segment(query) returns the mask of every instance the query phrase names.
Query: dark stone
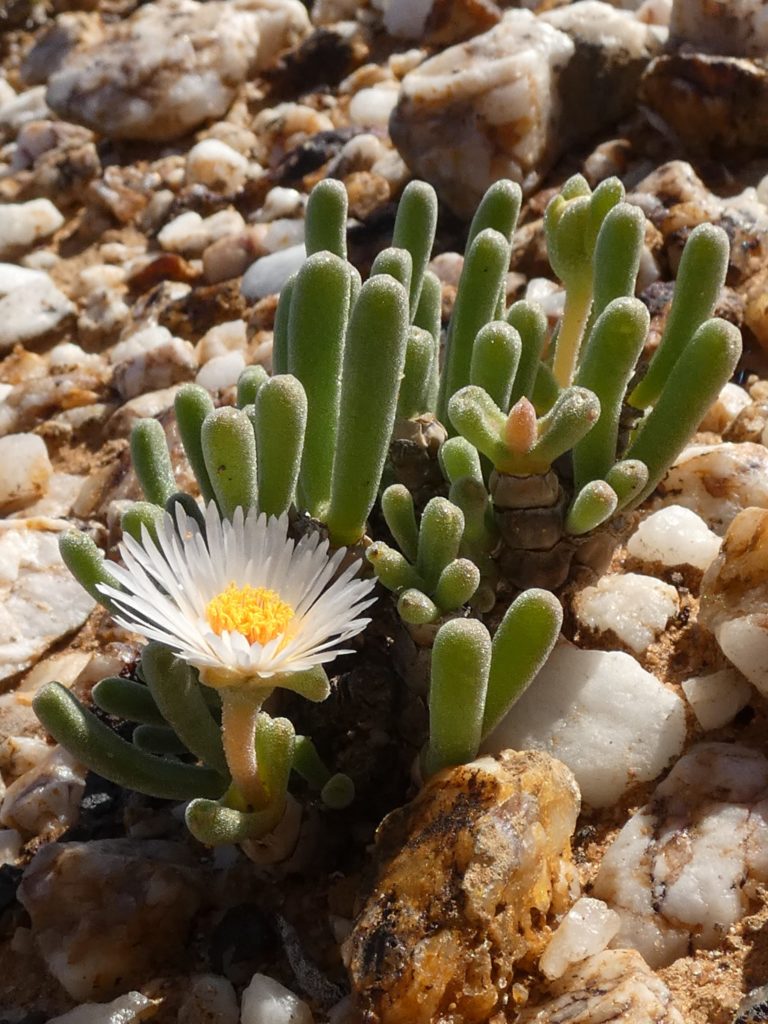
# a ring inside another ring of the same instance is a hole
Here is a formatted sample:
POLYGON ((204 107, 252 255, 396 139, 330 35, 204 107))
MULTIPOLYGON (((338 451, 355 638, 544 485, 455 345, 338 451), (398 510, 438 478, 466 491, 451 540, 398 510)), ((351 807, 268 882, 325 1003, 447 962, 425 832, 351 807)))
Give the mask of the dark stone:
POLYGON ((253 903, 244 903, 228 909, 215 927, 211 936, 209 951, 212 970, 236 982, 250 979, 254 971, 254 964, 273 952, 278 942, 272 916, 253 903))
POLYGON ((16 901, 16 892, 23 873, 23 868, 5 864, 0 867, 0 911, 4 910, 16 901))
POLYGON ((733 1019, 733 1024, 760 1024, 760 1022, 768 1022, 768 985, 764 985, 752 991, 744 998, 739 1006, 733 1019))

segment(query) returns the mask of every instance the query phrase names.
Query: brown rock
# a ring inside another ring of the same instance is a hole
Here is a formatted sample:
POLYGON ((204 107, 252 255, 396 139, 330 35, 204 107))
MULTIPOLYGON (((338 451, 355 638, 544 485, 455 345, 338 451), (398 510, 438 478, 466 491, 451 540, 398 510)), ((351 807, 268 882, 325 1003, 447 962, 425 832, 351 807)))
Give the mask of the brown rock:
POLYGON ((668 124, 690 152, 719 159, 737 153, 741 156, 764 154, 768 149, 768 70, 760 64, 744 58, 708 55, 700 53, 680 53, 656 58, 648 67, 640 85, 640 98, 668 124))
POLYGON ((188 927, 200 903, 200 874, 184 846, 173 842, 112 839, 83 843, 49 844, 38 852, 26 870, 19 888, 19 898, 31 917, 34 938, 50 971, 77 1001, 102 1000, 122 992, 156 974, 159 966, 173 960, 183 952, 188 927))
POLYGON ((578 788, 568 768, 543 753, 506 751, 435 775, 411 804, 389 816, 378 832, 379 853, 385 860, 375 887, 342 950, 351 976, 353 997, 371 1024, 425 1024, 448 1019, 465 1024, 480 1024, 506 1005, 517 970, 532 966, 547 943, 556 918, 569 908, 577 887, 569 846, 579 807, 578 788))

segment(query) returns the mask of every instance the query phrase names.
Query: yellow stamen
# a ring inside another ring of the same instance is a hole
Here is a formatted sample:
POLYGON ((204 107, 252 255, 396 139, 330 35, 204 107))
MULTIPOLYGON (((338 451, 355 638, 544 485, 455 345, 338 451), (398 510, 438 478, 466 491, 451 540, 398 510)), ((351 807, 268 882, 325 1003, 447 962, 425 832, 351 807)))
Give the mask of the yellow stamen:
POLYGON ((294 615, 294 609, 280 598, 276 592, 266 588, 256 588, 246 585, 239 587, 231 582, 227 589, 212 599, 206 607, 206 617, 212 629, 219 635, 225 631, 242 633, 250 643, 265 644, 282 633, 294 615))

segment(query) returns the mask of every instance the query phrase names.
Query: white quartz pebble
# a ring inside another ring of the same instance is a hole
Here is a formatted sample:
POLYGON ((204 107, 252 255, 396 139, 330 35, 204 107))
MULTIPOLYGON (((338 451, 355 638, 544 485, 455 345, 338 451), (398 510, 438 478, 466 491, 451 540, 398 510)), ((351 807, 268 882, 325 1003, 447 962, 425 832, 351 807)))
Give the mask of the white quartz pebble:
POLYGON ((692 677, 682 682, 682 689, 701 727, 706 730, 715 729, 727 724, 749 702, 752 691, 750 686, 740 674, 732 669, 728 668, 703 676, 692 677))
POLYGON ((46 274, 14 289, 0 299, 0 353, 16 346, 41 338, 53 331, 75 312, 75 307, 46 274))
POLYGON ((279 218, 296 217, 303 215, 306 200, 304 195, 296 189, 276 186, 267 192, 262 206, 257 215, 256 220, 264 222, 270 222, 279 218))
POLYGON ((621 921, 618 914, 610 909, 603 901, 583 896, 571 908, 557 927, 539 962, 540 971, 550 980, 559 978, 573 965, 605 949, 619 930, 621 921))
POLYGON ((158 235, 158 241, 163 249, 191 257, 199 256, 207 246, 220 238, 230 235, 237 235, 245 229, 245 223, 241 215, 235 210, 225 209, 204 219, 196 211, 187 211, 165 225, 158 235))
POLYGON ((308 1005, 287 988, 268 976, 256 973, 243 993, 241 1009, 241 1024, 312 1024, 313 1017, 308 1005))
POLYGON ((158 241, 162 248, 167 250, 182 252, 188 249, 198 249, 202 251, 203 242, 206 236, 202 228, 203 219, 201 215, 195 211, 187 211, 167 223, 158 234, 158 241))
POLYGON ((748 507, 768 508, 768 449, 761 444, 743 442, 712 445, 691 445, 682 452, 657 489, 665 505, 682 505, 693 510, 719 535, 724 534, 730 523, 739 512, 748 507))
POLYGON ((209 138, 198 143, 187 153, 186 168, 186 177, 188 182, 201 184, 228 194, 238 191, 247 176, 248 162, 247 158, 227 144, 217 139, 209 138))
POLYGON ((764 696, 768 696, 768 625, 765 614, 757 613, 722 621, 715 628, 715 636, 724 655, 764 696))
POLYGON ((247 301, 254 302, 273 294, 277 294, 292 274, 298 271, 306 258, 305 248, 302 243, 268 254, 252 264, 243 277, 241 285, 241 292, 247 301))
POLYGON ((216 357, 237 351, 244 352, 247 346, 247 331, 245 322, 241 319, 217 324, 208 330, 197 343, 195 347, 195 353, 201 365, 216 357))
POLYGON ((0 438, 0 465, 2 469, 0 476, 0 511, 4 511, 31 503, 45 493, 48 481, 53 471, 45 443, 39 436, 32 434, 10 434, 0 438))
POLYGON ((621 928, 613 944, 636 948, 652 967, 664 966, 695 948, 719 948, 728 929, 748 912, 754 883, 768 881, 768 822, 768 761, 759 751, 728 743, 704 743, 690 750, 656 789, 649 803, 632 816, 603 855, 592 894, 606 901, 621 916, 621 928))
POLYGON ((484 744, 483 751, 490 754, 507 748, 544 750, 565 763, 575 775, 585 803, 593 807, 611 806, 632 783, 654 779, 681 752, 686 735, 684 702, 626 653, 582 650, 567 644, 558 645, 532 684, 484 744))
POLYGON ((679 599, 675 588, 653 577, 631 573, 607 576, 600 579, 596 586, 586 587, 577 594, 573 603, 575 614, 580 625, 598 633, 612 632, 622 643, 639 653, 646 649, 678 611, 679 599))
POLYGON ((707 568, 720 551, 721 539, 710 530, 702 518, 689 509, 678 505, 671 505, 653 513, 643 521, 627 543, 627 554, 648 563, 657 563, 669 567, 688 565, 703 571, 707 568))
POLYGON ((137 1024, 141 1021, 150 1020, 159 1004, 138 992, 134 991, 121 996, 109 1003, 88 1003, 78 1006, 62 1015, 49 1019, 48 1024, 137 1024))
POLYGON ((67 529, 68 523, 44 520, 0 520, 0 680, 5 679, 27 668, 57 640, 82 625, 95 604, 65 566, 59 553, 56 526, 67 529))
POLYGON ((230 981, 222 976, 207 974, 192 977, 189 981, 189 987, 180 1007, 176 1024, 238 1024, 240 1015, 236 994, 230 981))
POLYGON ((377 128, 386 132, 390 115, 398 100, 398 90, 395 83, 389 84, 385 83, 380 85, 362 89, 351 98, 349 109, 349 116, 352 123, 357 126, 365 128, 377 128))
POLYGON ((221 355, 213 356, 198 372, 195 382, 211 391, 219 391, 237 384, 237 380, 247 365, 242 352, 234 351, 221 355))
POLYGON ((735 420, 741 410, 750 404, 752 399, 746 390, 733 382, 728 382, 721 391, 718 397, 710 408, 699 426, 699 430, 721 433, 735 420))
POLYGON ((0 263, 0 298, 22 286, 48 280, 48 276, 45 272, 7 263, 0 263))
POLYGON ((35 199, 24 203, 0 205, 0 257, 5 257, 19 250, 28 248, 39 241, 52 235, 64 222, 63 216, 49 199, 35 199))

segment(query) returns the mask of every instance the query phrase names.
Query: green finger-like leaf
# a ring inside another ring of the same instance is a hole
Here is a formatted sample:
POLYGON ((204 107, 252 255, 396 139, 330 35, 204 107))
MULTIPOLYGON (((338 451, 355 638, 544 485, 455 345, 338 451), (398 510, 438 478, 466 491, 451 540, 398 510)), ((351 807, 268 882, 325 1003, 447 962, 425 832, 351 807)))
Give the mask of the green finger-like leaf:
POLYGON ((577 385, 588 389, 596 395, 600 404, 600 416, 590 431, 574 447, 574 472, 576 488, 580 489, 589 481, 603 478, 615 461, 622 405, 628 384, 647 337, 650 319, 647 309, 640 301, 632 298, 620 298, 611 302, 596 322, 584 351, 576 380, 577 385))
POLYGON ((648 468, 648 482, 635 503, 650 494, 692 435, 706 412, 734 371, 741 353, 742 343, 739 330, 724 320, 713 318, 699 328, 675 364, 656 404, 640 425, 636 435, 627 452, 627 458, 642 461, 648 468))
POLYGON ((422 286, 421 296, 417 310, 413 320, 413 325, 428 331, 434 340, 435 348, 435 357, 431 365, 428 386, 426 390, 427 396, 427 411, 435 412, 437 407, 439 384, 439 362, 438 357, 441 334, 442 312, 442 287, 440 281, 434 273, 427 271, 424 276, 422 286))
POLYGON ((411 587, 423 587, 423 582, 419 574, 403 555, 383 542, 375 542, 366 549, 366 557, 372 566, 378 580, 388 589, 395 593, 411 587))
POLYGON ((142 724, 137 726, 132 735, 132 742, 139 750, 158 755, 178 755, 187 753, 187 748, 172 729, 167 726, 162 726, 142 724))
POLYGON ((470 226, 466 248, 468 250, 476 238, 486 229, 492 229, 500 234, 509 243, 512 238, 522 203, 522 192, 518 184, 508 179, 500 179, 489 187, 478 205, 470 226))
POLYGON ((295 740, 292 767, 295 772, 309 784, 312 789, 319 792, 332 775, 322 760, 312 740, 305 736, 296 736, 295 740))
POLYGON ((444 767, 470 762, 479 750, 491 659, 491 640, 487 629, 476 619, 456 619, 445 623, 438 632, 433 646, 429 698, 430 728, 428 745, 424 760, 425 774, 430 775, 444 767))
POLYGON ((246 512, 257 505, 258 493, 257 462, 255 438, 251 423, 245 411, 225 406, 216 410, 207 417, 202 426, 202 444, 206 468, 210 477, 216 501, 222 515, 231 519, 237 507, 242 507, 246 512))
POLYGON ((149 690, 145 685, 123 677, 107 677, 95 685, 92 691, 93 702, 107 713, 132 722, 163 727, 166 723, 149 690))
POLYGON ((431 593, 436 586, 443 570, 457 557, 464 529, 464 516, 460 509, 447 499, 436 497, 429 501, 422 514, 419 533, 416 567, 419 576, 425 581, 427 593, 431 593))
POLYGON ((272 377, 261 389, 257 397, 254 412, 254 424, 257 447, 258 490, 260 511, 268 515, 278 516, 287 511, 293 502, 302 459, 307 419, 307 397, 301 384, 295 377, 286 374, 272 377))
POLYGON ((331 809, 341 810, 351 805, 355 797, 355 786, 353 781, 348 775, 341 773, 335 773, 323 787, 320 794, 322 802, 331 809))
POLYGON ((432 369, 438 357, 437 344, 430 333, 420 328, 412 326, 408 331, 406 353, 403 374, 398 394, 397 413, 398 418, 409 419, 430 411, 432 369))
POLYGON ((531 589, 522 593, 509 607, 493 638, 492 655, 482 727, 483 738, 489 735, 535 678, 551 653, 562 625, 563 612, 559 602, 550 592, 539 589, 531 589))
POLYGON ((333 467, 331 502, 326 519, 332 541, 336 546, 355 543, 363 536, 367 519, 378 492, 394 424, 399 386, 405 360, 408 325, 408 304, 406 290, 389 276, 381 275, 370 279, 363 285, 352 314, 345 349, 337 441, 333 467))
POLYGON ((346 237, 348 200, 346 188, 340 180, 328 178, 317 183, 309 194, 305 215, 305 247, 308 256, 325 251, 333 254, 341 259, 346 259, 346 237))
POLYGON ((141 751, 120 737, 88 710, 65 688, 57 683, 50 683, 37 692, 33 702, 35 712, 47 731, 68 751, 91 770, 118 785, 162 799, 187 800, 195 796, 215 798, 222 794, 227 781, 210 768, 187 765, 177 761, 170 761, 141 751))
POLYGON ((524 300, 520 300, 511 306, 506 315, 506 320, 518 333, 521 343, 521 353, 507 408, 511 408, 520 398, 525 396, 532 400, 533 391, 547 334, 547 317, 539 306, 524 300))
POLYGON ((146 529, 152 539, 157 543, 158 535, 158 529, 164 519, 165 510, 148 502, 135 502, 121 514, 121 528, 124 534, 128 534, 135 539, 138 543, 142 543, 144 529, 146 529))
POLYGON ((197 681, 194 671, 180 659, 176 657, 166 648, 154 642, 148 644, 142 652, 141 667, 150 692, 166 723, 171 726, 181 741, 195 756, 225 777, 228 773, 222 742, 220 727, 213 717, 201 693, 201 684, 197 681))
POLYGON ((452 395, 470 383, 470 370, 474 340, 479 330, 487 323, 496 318, 499 295, 504 286, 509 265, 509 243, 500 233, 491 229, 480 231, 467 252, 457 291, 446 344, 445 362, 441 378, 438 405, 438 419, 447 424, 448 405, 452 395))
POLYGON ((264 837, 274 830, 281 821, 285 809, 277 805, 255 812, 245 812, 225 806, 217 801, 206 799, 196 799, 191 801, 185 812, 185 822, 191 834, 200 842, 208 846, 237 844, 264 837))
POLYGON ((593 301, 590 323, 594 323, 612 301, 624 296, 633 297, 642 254, 645 230, 645 216, 638 207, 622 202, 612 208, 607 215, 600 229, 595 246, 594 263, 593 301))
POLYGON ((596 396, 589 390, 579 387, 569 387, 563 391, 550 412, 539 421, 539 439, 530 454, 525 457, 535 469, 528 471, 545 472, 557 458, 576 444, 596 423, 600 414, 600 403, 596 396))
POLYGON ((509 455, 503 437, 506 424, 506 415, 482 388, 471 385, 461 389, 450 399, 448 410, 451 422, 458 432, 481 453, 487 456, 497 468, 503 466, 509 455))
POLYGON ((443 570, 435 587, 434 596, 435 602, 443 612, 453 611, 462 607, 469 602, 475 593, 480 583, 480 571, 475 563, 466 558, 459 558, 449 563, 443 570))
POLYGON ((156 419, 146 418, 138 421, 132 430, 130 444, 133 467, 148 502, 162 506, 177 489, 164 429, 156 419))
POLYGON ((417 559, 418 527, 416 521, 413 498, 411 494, 406 487, 400 484, 396 484, 389 487, 382 493, 381 506, 385 521, 396 542, 407 560, 413 562, 417 559))
POLYGON ((430 597, 417 588, 410 588, 403 591, 400 595, 397 602, 397 611, 402 620, 412 626, 426 625, 437 621, 440 616, 440 610, 430 597))
POLYGON ((350 267, 344 260, 326 251, 311 256, 300 269, 293 290, 289 326, 289 350, 288 371, 301 382, 307 397, 307 418, 305 440, 297 492, 298 505, 317 518, 324 519, 330 497, 334 455, 339 426, 342 363, 350 306, 350 267))
POLYGON ((90 536, 83 531, 72 530, 61 534, 59 538, 59 550, 63 561, 72 574, 91 597, 110 611, 113 611, 113 605, 109 598, 100 592, 98 588, 102 584, 118 591, 122 589, 116 578, 109 570, 107 561, 103 553, 90 536))
POLYGON ((508 409, 513 384, 520 360, 522 348, 520 337, 516 329, 504 321, 492 321, 481 328, 476 336, 472 354, 470 370, 470 383, 483 388, 503 411, 508 409))
POLYGON ((727 235, 722 229, 710 224, 702 224, 694 228, 686 243, 679 266, 673 299, 661 341, 652 359, 647 372, 630 397, 630 403, 639 408, 644 408, 654 403, 661 393, 675 365, 696 331, 712 314, 726 275, 730 249, 727 235))
POLYGON ((288 373, 290 368, 289 342, 290 320, 290 314, 294 289, 298 274, 293 274, 286 282, 281 290, 276 308, 273 332, 272 363, 272 368, 275 375, 288 373))
POLYGON ((241 373, 237 383, 237 407, 243 409, 249 405, 255 404, 257 396, 262 387, 270 378, 263 366, 258 365, 248 367, 241 373))
POLYGON ((566 533, 577 536, 585 534, 596 528, 608 520, 616 511, 618 504, 618 497, 613 489, 604 480, 591 480, 577 494, 568 512, 565 524, 566 533))
POLYGON ((199 486, 204 501, 207 505, 214 497, 213 489, 205 463, 202 445, 202 426, 205 419, 215 409, 211 396, 207 390, 196 384, 187 383, 182 385, 175 397, 174 404, 178 428, 184 450, 199 486))
POLYGON ((433 246, 437 221, 437 195, 430 184, 420 181, 412 181, 405 188, 399 201, 393 234, 392 245, 407 250, 411 256, 412 270, 409 293, 409 304, 411 321, 416 314, 421 296, 424 277, 433 246))
POLYGON ((648 468, 642 461, 626 459, 616 463, 605 476, 606 481, 616 494, 618 503, 617 510, 623 509, 642 493, 648 482, 648 468))
POLYGON ((390 247, 380 252, 374 260, 371 269, 371 277, 382 274, 387 274, 400 283, 408 293, 410 289, 412 274, 412 262, 410 253, 404 249, 390 247))
POLYGON ((444 477, 452 484, 465 477, 469 477, 482 483, 482 470, 479 454, 476 448, 461 435, 447 439, 441 446, 438 453, 439 460, 444 477))

